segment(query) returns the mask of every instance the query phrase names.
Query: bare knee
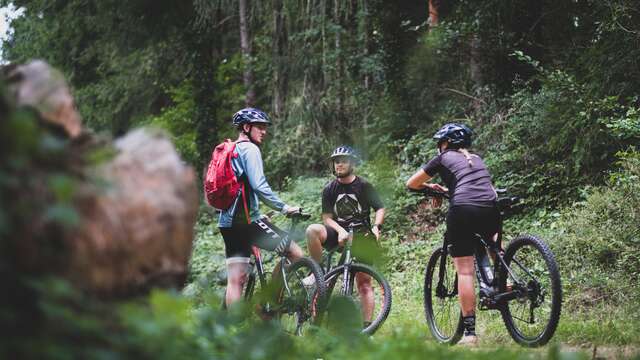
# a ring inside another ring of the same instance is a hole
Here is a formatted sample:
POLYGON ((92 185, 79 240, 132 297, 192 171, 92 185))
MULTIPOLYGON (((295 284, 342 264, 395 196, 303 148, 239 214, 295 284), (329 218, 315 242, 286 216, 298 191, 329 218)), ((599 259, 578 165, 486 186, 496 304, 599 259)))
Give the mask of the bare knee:
POLYGON ((243 263, 231 263, 233 264, 228 264, 227 269, 227 281, 229 286, 236 287, 242 287, 246 281, 247 277, 247 264, 243 263))
POLYGON ((457 257, 453 258, 455 267, 458 275, 474 275, 475 271, 474 259, 473 256, 465 256, 463 257, 457 257))
POLYGON ((319 224, 312 224, 307 227, 306 231, 306 235, 308 242, 317 241, 322 242, 323 238, 327 237, 326 236, 326 230, 323 225, 319 224))
POLYGON ((304 254, 303 254, 302 250, 298 244, 292 241, 289 247, 289 254, 291 259, 298 259, 302 257, 303 257, 304 254))

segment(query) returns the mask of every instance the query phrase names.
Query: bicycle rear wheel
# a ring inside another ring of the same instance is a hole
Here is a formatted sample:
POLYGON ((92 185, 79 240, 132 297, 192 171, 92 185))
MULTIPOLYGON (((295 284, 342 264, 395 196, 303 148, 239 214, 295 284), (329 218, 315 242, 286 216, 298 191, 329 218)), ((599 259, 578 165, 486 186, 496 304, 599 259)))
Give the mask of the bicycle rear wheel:
POLYGON ((518 298, 509 301, 502 307, 501 312, 504 323, 512 338, 521 345, 533 347, 545 345, 551 338, 557 327, 561 311, 562 293, 560 276, 553 253, 543 241, 533 236, 527 235, 522 235, 515 238, 508 246, 505 252, 504 260, 515 277, 511 276, 503 267, 500 273, 500 279, 499 288, 501 292, 513 291, 518 293, 518 298))
POLYGON ((384 322, 390 313, 392 302, 392 295, 390 285, 384 277, 371 267, 367 265, 359 263, 352 263, 350 266, 348 284, 344 284, 344 265, 338 266, 325 275, 325 281, 327 285, 327 291, 328 297, 345 296, 352 300, 362 315, 363 323, 362 334, 373 335, 384 322), (344 288, 348 288, 348 293, 343 295, 342 291, 344 288), (370 288, 366 284, 371 284, 370 288))
POLYGON ((432 253, 425 271, 424 289, 423 293, 424 297, 424 305, 425 315, 431 334, 435 337, 438 342, 452 345, 457 343, 462 336, 463 330, 463 322, 458 302, 457 279, 456 273, 452 258, 449 256, 443 256, 443 252, 442 248, 438 248, 432 253))
POLYGON ((314 324, 323 310, 326 296, 326 286, 323 280, 323 273, 319 265, 309 258, 301 258, 285 266, 285 279, 279 285, 279 294, 276 315, 281 324, 284 331, 299 336, 305 334, 309 327, 314 324), (315 284, 307 286, 301 281, 311 274, 315 279, 315 284))

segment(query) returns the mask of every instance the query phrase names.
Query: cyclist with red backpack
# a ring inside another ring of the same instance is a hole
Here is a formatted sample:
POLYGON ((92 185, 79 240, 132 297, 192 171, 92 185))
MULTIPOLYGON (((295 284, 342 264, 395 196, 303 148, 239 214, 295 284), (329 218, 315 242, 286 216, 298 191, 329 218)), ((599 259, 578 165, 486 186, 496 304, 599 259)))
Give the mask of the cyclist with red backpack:
MULTIPOLYGON (((224 240, 228 278, 225 301, 228 305, 240 299, 253 246, 272 251, 276 249, 286 237, 286 233, 260 215, 259 206, 260 200, 270 207, 283 213, 291 213, 299 211, 298 207, 288 206, 273 192, 264 175, 263 164, 260 148, 271 122, 267 114, 257 108, 244 108, 233 114, 233 124, 238 130, 239 134, 236 141, 228 140, 217 146, 214 151, 205 182, 205 192, 209 203, 220 210, 218 226, 224 240)), ((294 260, 303 256, 302 250, 295 242, 291 242, 289 249, 289 259, 294 260)))

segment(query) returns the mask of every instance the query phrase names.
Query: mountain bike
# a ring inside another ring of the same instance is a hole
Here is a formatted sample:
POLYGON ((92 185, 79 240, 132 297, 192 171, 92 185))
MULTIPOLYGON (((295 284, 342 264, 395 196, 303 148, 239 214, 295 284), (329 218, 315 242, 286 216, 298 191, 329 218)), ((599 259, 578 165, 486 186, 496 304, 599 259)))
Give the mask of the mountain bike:
POLYGON ((376 332, 390 314, 392 299, 391 289, 387 280, 371 266, 358 262, 352 254, 352 250, 354 234, 354 229, 365 225, 363 224, 350 224, 348 228, 349 236, 342 249, 342 254, 336 265, 332 267, 332 257, 340 248, 329 251, 323 263, 323 269, 325 273, 324 279, 327 289, 327 298, 329 299, 335 290, 341 296, 351 299, 363 315, 363 327, 361 333, 371 335, 376 332), (370 294, 362 284, 368 281, 372 284, 370 294), (358 289, 354 289, 354 282, 358 289))
POLYGON ((299 222, 310 218, 310 214, 305 214, 300 211, 285 215, 292 221, 287 235, 282 240, 275 250, 279 260, 274 269, 272 274, 266 271, 260 249, 254 246, 252 248, 252 256, 249 262, 249 268, 243 290, 243 297, 246 301, 250 302, 256 293, 255 301, 260 315, 264 319, 275 319, 280 322, 284 331, 298 336, 303 335, 306 329, 315 323, 318 318, 318 314, 322 313, 326 296, 326 284, 322 281, 316 281, 313 286, 305 286, 302 281, 305 277, 312 275, 316 280, 323 279, 323 272, 320 266, 312 259, 305 257, 300 258, 292 262, 287 257, 287 250, 292 240, 290 236, 299 222), (256 287, 260 288, 256 292, 256 287))
MULTIPOLYGON (((549 247, 540 239, 532 235, 519 235, 512 239, 504 252, 501 247, 502 229, 501 223, 497 241, 485 239, 476 234, 478 245, 475 256, 475 263, 479 303, 479 310, 498 310, 511 337, 518 343, 524 346, 535 347, 544 345, 551 339, 557 327, 561 311, 562 291, 560 276, 555 258, 549 247)), ((424 285, 424 301, 425 315, 431 334, 441 343, 456 344, 464 334, 462 316, 458 303, 458 295, 457 276, 450 253, 450 245, 445 234, 443 245, 433 252, 426 267, 424 285)), ((512 210, 520 200, 516 197, 498 197, 497 205, 503 219, 511 214, 512 210)), ((435 196, 450 198, 446 194, 427 188, 416 192, 428 197, 435 196)), ((496 192, 502 196, 507 192, 503 189, 496 192)))

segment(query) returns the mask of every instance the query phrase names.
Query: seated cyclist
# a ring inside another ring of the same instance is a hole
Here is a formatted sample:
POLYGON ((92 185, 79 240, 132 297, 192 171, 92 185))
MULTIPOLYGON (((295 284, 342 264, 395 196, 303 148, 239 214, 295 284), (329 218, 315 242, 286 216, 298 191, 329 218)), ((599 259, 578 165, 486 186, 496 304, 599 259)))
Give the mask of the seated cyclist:
MULTIPOLYGON (((350 146, 339 146, 333 152, 330 158, 333 173, 337 177, 325 187, 322 194, 322 216, 323 224, 312 224, 307 229, 307 242, 310 255, 316 262, 321 263, 322 248, 330 250, 343 246, 349 235, 348 230, 351 225, 354 232, 354 240, 352 246, 352 254, 360 262, 374 262, 379 256, 378 242, 385 212, 382 201, 373 186, 364 179, 354 174, 355 168, 360 159, 350 146), (375 210, 375 219, 372 227, 370 220, 370 208, 375 210)), ((357 286, 361 303, 365 328, 370 324, 374 308, 373 290, 370 276, 358 273, 356 277, 357 286)))
MULTIPOLYGON (((477 245, 474 234, 478 234, 487 239, 495 239, 500 226, 500 215, 496 205, 497 196, 488 171, 481 157, 468 151, 472 141, 472 132, 466 125, 451 123, 443 126, 433 137, 437 142, 438 154, 417 171, 406 183, 409 188, 418 190, 427 187, 444 192, 448 191, 450 198, 450 205, 446 220, 447 229, 446 234, 448 242, 452 245, 451 253, 458 276, 458 291, 464 326, 464 335, 460 343, 470 345, 478 344, 475 329, 474 254, 477 245), (436 174, 440 175, 447 188, 429 182, 436 174)), ((436 207, 440 205, 441 202, 435 202, 436 207)))
MULTIPOLYGON (((237 178, 244 184, 245 194, 240 191, 231 207, 221 212, 219 219, 218 226, 224 240, 228 278, 225 302, 228 306, 241 298, 243 286, 247 278, 247 270, 253 246, 273 251, 286 239, 286 233, 279 229, 260 214, 259 207, 260 200, 270 207, 283 213, 293 213, 299 211, 299 208, 286 205, 272 190, 267 181, 264 174, 261 152, 259 147, 267 133, 267 127, 271 123, 267 114, 258 109, 252 108, 245 108, 233 114, 233 125, 238 129, 238 136, 235 149, 237 157, 232 158, 232 168, 237 178)), ((289 258, 293 260, 302 257, 302 250, 295 242, 291 242, 288 249, 289 258)))

